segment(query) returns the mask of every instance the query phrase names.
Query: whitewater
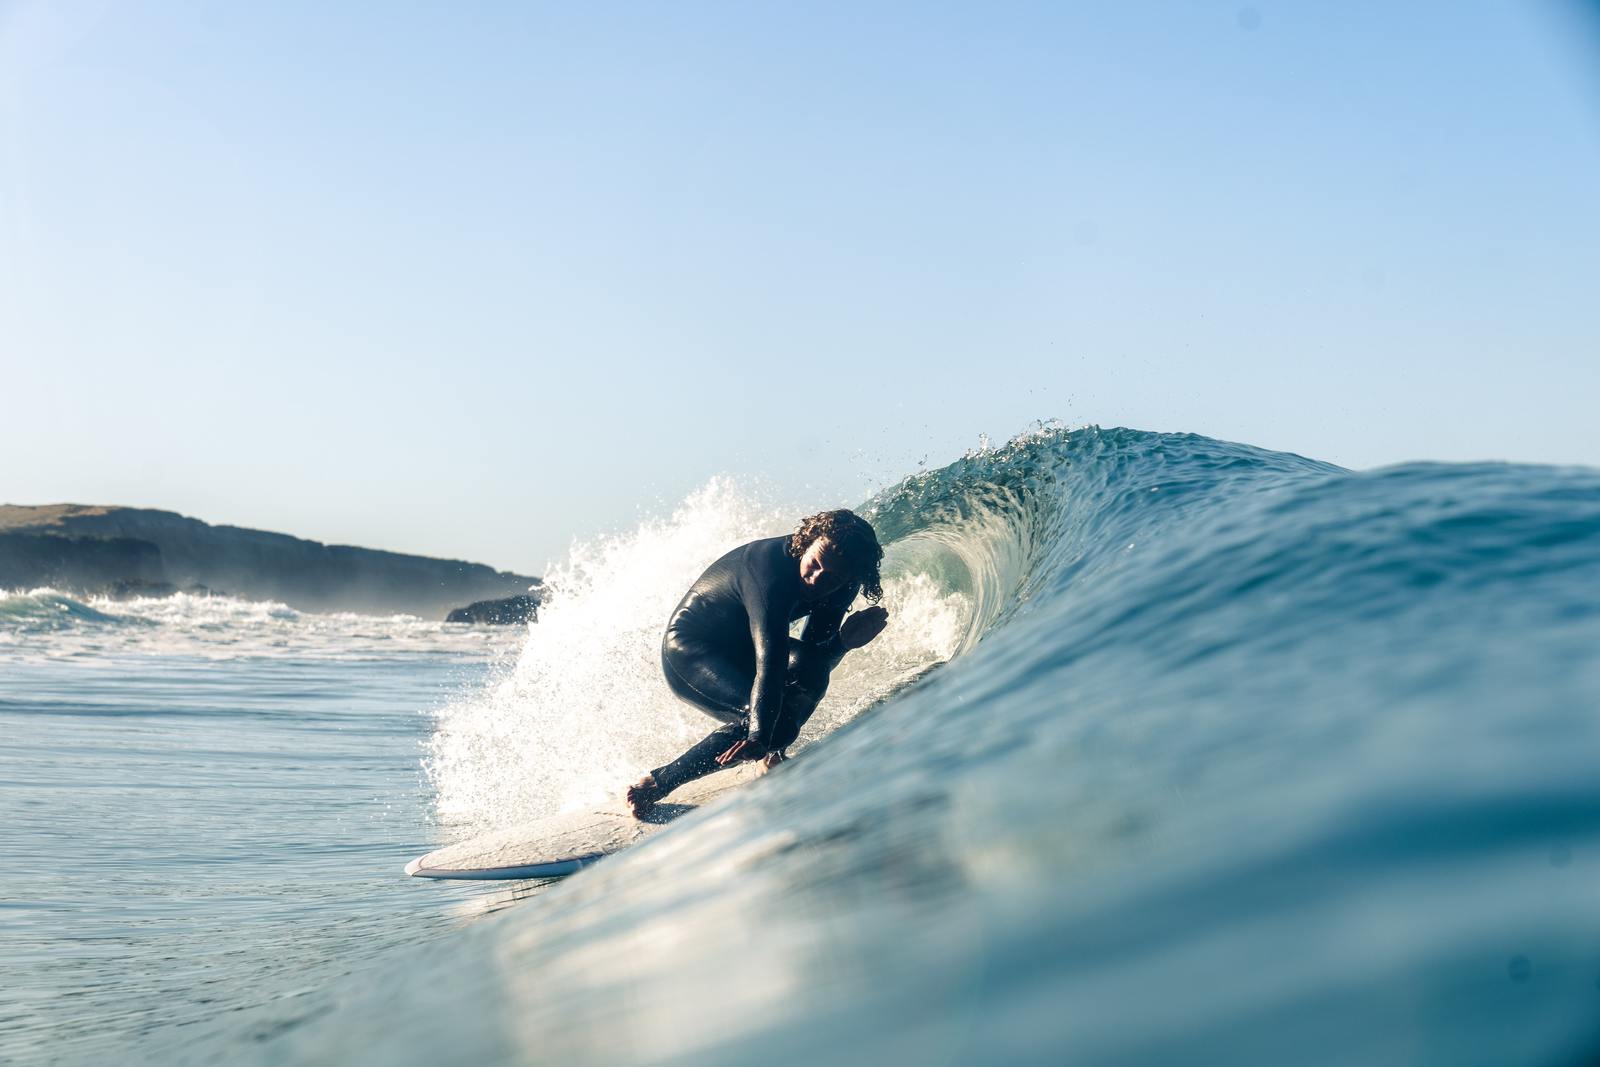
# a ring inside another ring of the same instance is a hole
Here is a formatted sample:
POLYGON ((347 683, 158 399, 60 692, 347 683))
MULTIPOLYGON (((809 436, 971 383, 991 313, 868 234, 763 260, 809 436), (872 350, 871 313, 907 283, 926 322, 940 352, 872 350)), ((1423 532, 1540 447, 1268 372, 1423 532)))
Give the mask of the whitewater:
POLYGON ((715 480, 666 513, 575 549, 548 580, 538 623, 498 632, 397 617, 318 616, 213 597, 110 603, 32 589, 0 597, 0 710, 9 744, 0 926, 15 980, 0 995, 0 1061, 729 1063, 757 1061, 1581 1063, 1600 1055, 1600 660, 1600 471, 1527 465, 1419 463, 1363 472, 1200 435, 1045 428, 908 478, 856 505, 884 541, 889 631, 846 662, 789 764, 568 881, 503 887, 426 884, 399 876, 405 859, 450 840, 593 802, 705 733, 709 722, 670 698, 653 657, 668 610, 704 565, 736 543, 785 531, 796 521, 732 481, 715 480))

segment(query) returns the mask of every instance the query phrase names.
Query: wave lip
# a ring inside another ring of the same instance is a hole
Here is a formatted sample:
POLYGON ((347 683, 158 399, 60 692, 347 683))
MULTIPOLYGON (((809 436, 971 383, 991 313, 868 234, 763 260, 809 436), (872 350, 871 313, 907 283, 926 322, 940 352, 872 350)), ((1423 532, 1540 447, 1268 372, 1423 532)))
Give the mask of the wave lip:
POLYGON ((962 649, 969 648, 1047 586, 1092 573, 1123 545, 1178 521, 1186 512, 1255 492, 1341 473, 1342 468, 1286 453, 1276 453, 1189 434, 1160 434, 1131 430, 1048 426, 1015 438, 1000 447, 974 451, 944 468, 910 477, 873 498, 863 509, 883 538, 946 584, 971 595, 976 603, 962 649))

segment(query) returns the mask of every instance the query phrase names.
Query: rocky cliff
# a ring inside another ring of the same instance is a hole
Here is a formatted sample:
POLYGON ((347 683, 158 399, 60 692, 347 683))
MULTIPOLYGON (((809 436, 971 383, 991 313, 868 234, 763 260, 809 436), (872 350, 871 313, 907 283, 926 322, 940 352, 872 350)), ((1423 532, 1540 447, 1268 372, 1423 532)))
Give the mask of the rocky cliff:
POLYGON ((479 564, 322 543, 259 530, 209 524, 171 512, 147 509, 63 504, 32 507, 0 504, 0 588, 26 588, 47 585, 88 593, 124 588, 205 588, 249 599, 277 600, 301 610, 409 614, 441 619, 452 609, 473 601, 528 593, 539 579, 496 570, 479 564))

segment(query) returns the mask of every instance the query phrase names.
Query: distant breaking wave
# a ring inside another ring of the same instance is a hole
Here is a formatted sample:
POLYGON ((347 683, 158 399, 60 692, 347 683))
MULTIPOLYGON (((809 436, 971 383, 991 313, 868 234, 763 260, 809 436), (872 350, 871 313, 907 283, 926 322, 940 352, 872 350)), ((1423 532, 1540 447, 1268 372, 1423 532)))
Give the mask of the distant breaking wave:
POLYGON ((67 594, 47 587, 24 591, 0 591, 0 631, 14 637, 24 633, 43 633, 99 624, 111 625, 135 623, 145 620, 107 613, 67 594))
POLYGON ((410 645, 420 650, 443 647, 480 648, 494 652, 517 640, 517 628, 470 627, 433 622, 408 615, 375 616, 346 613, 303 613, 278 602, 245 600, 227 596, 181 593, 163 597, 82 598, 49 587, 30 590, 0 591, 0 645, 9 656, 55 659, 72 656, 191 655, 217 659, 294 654, 318 658, 349 659, 410 645))

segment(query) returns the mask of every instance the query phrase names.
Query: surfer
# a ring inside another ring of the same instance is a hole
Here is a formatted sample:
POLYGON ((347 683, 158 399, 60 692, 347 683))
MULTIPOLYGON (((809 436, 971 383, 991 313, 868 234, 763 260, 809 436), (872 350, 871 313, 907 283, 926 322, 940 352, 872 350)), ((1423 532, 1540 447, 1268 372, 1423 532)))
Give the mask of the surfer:
POLYGON ((842 508, 805 517, 794 534, 752 541, 722 556, 693 584, 671 615, 662 643, 662 667, 672 693, 724 724, 674 761, 651 771, 626 791, 627 809, 640 818, 672 790, 721 768, 760 758, 766 771, 777 766, 826 691, 830 673, 847 652, 873 641, 887 624, 879 572, 883 551, 869 522, 842 508), (874 604, 845 618, 858 593, 874 604), (803 617, 808 619, 799 638, 789 637, 789 624, 803 617))

